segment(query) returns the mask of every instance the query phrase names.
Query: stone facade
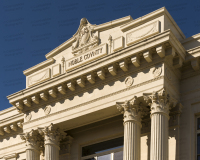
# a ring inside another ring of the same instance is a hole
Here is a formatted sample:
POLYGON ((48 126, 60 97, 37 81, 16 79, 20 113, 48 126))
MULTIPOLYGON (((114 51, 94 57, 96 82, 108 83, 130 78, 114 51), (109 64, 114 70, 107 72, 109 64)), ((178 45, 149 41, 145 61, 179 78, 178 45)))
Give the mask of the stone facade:
POLYGON ((102 156, 109 155, 112 160, 191 160, 197 157, 196 119, 200 113, 200 72, 199 67, 200 45, 200 34, 186 38, 166 9, 163 7, 153 12, 134 20, 129 16, 98 25, 93 25, 85 18, 81 19, 77 32, 68 40, 50 52, 46 56, 47 60, 24 71, 26 78, 26 89, 22 90, 7 97, 9 101, 13 106, 0 112, 0 160, 77 160, 96 159, 100 160, 102 156), (88 148, 100 144, 115 139, 120 141, 119 137, 123 137, 123 147, 113 148, 112 155, 109 150, 89 152, 88 148), (123 158, 116 153, 123 150, 123 158))

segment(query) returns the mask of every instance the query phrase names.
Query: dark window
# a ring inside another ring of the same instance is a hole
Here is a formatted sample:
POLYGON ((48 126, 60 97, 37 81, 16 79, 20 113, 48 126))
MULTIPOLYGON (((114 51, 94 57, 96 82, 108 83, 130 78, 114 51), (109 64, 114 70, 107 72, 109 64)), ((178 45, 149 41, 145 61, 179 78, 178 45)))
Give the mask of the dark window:
MULTIPOLYGON (((98 143, 88 146, 83 147, 82 150, 82 156, 86 156, 99 153, 107 151, 114 149, 116 149, 122 147, 123 147, 123 137, 119 137, 121 138, 118 138, 102 142, 98 143)), ((106 158, 102 157, 101 160, 103 160, 106 158)), ((98 160, 100 158, 99 156, 98 160)))
MULTIPOLYGON (((198 158, 199 156, 200 158, 200 134, 198 134, 197 137, 197 152, 198 158)), ((199 158, 198 159, 199 160, 199 158)))
POLYGON ((200 118, 198 118, 197 121, 197 130, 199 130, 200 128, 200 118))

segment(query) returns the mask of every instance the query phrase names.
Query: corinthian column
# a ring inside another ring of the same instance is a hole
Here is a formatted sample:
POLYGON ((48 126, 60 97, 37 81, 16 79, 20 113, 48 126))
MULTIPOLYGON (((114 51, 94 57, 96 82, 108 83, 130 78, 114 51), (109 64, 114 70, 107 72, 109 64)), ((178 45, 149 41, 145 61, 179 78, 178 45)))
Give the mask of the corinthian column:
POLYGON ((140 160, 140 143, 141 125, 141 111, 143 111, 146 109, 139 105, 138 97, 137 99, 136 95, 134 98, 128 101, 122 102, 118 102, 116 103, 117 107, 124 115, 124 137, 123 160, 140 160))
POLYGON ((33 130, 31 130, 31 131, 24 134, 22 134, 20 135, 21 139, 26 141, 26 160, 40 160, 40 146, 42 145, 41 141, 42 143, 40 136, 37 131, 33 130))
POLYGON ((60 130, 59 128, 52 124, 50 126, 42 128, 38 128, 39 133, 44 137, 45 153, 45 160, 59 160, 60 140, 64 138, 65 134, 65 133, 60 130))
POLYGON ((150 160, 168 160, 168 126, 169 114, 170 104, 173 102, 175 106, 176 101, 169 96, 164 89, 159 90, 161 91, 154 92, 150 94, 144 94, 144 98, 147 102, 150 101, 149 106, 150 104, 151 112, 151 141, 150 156, 150 160))

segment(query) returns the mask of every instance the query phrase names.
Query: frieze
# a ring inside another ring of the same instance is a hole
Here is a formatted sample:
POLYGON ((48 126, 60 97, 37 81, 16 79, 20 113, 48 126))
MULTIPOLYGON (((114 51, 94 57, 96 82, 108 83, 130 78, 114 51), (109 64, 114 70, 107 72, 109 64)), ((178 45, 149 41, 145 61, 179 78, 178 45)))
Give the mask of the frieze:
POLYGON ((139 84, 135 85, 132 86, 121 90, 114 93, 109 94, 98 98, 84 103, 68 108, 61 111, 56 112, 48 115, 47 116, 32 120, 33 121, 25 122, 24 125, 29 124, 33 122, 38 121, 45 118, 56 115, 57 114, 64 113, 62 112, 70 111, 70 110, 78 108, 82 106, 87 105, 91 103, 93 103, 99 100, 100 100, 116 95, 122 93, 126 91, 128 91, 135 88, 151 83, 161 79, 164 79, 164 76, 159 76, 159 77, 149 80, 139 84))
POLYGON ((155 67, 153 71, 153 74, 154 78, 155 78, 161 75, 162 71, 162 67, 155 67))
POLYGON ((46 115, 50 114, 51 110, 51 107, 50 106, 46 106, 44 109, 44 111, 45 115, 46 115))
POLYGON ((125 83, 126 87, 128 87, 132 86, 132 85, 134 81, 132 77, 130 76, 129 76, 125 79, 125 83))
POLYGON ((30 121, 32 117, 32 115, 30 111, 29 113, 27 113, 25 117, 26 121, 30 121))

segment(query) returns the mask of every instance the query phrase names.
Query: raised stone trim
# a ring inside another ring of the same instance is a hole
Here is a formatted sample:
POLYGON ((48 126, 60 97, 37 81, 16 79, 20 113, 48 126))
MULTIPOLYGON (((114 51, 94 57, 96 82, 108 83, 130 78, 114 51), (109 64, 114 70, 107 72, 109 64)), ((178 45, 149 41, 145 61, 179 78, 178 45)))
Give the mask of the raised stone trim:
POLYGON ((28 87, 35 85, 35 84, 40 83, 47 80, 51 78, 50 69, 49 67, 48 69, 46 69, 40 72, 29 77, 28 76, 27 83, 28 87))
MULTIPOLYGON (((146 39, 145 42, 146 43, 151 44, 151 42, 149 41, 153 40, 154 46, 158 39, 159 39, 159 45, 162 41, 162 38, 165 42, 168 38, 169 41, 169 38, 172 39, 173 43, 171 44, 174 45, 177 40, 174 36, 172 32, 169 30, 168 30, 156 35, 155 35, 152 40, 152 37, 146 39)), ((138 47, 140 47, 140 44, 144 51, 144 49, 145 49, 143 45, 144 42, 142 40, 141 42, 128 48, 129 49, 127 50, 123 50, 123 52, 126 51, 126 55, 122 54, 124 55, 121 54, 122 51, 115 53, 114 61, 118 61, 119 60, 123 57, 126 56, 130 56, 134 54, 131 51, 130 53, 127 51, 129 50, 133 50, 137 45, 137 49, 138 51, 138 47)), ((22 94, 23 93, 23 97, 27 95, 24 92, 19 92, 12 95, 8 96, 8 98, 12 104, 18 100, 16 100, 17 98, 15 97, 20 96, 20 93, 22 94), (14 97, 12 97, 13 95, 14 97)), ((107 59, 108 58, 106 61, 108 64, 111 62, 111 57, 107 56, 104 58, 100 59, 99 62, 100 63, 104 61, 105 63, 105 59, 105 58, 107 59)), ((185 52, 184 53, 184 48, 179 45, 177 46, 176 47, 176 51, 178 46, 179 47, 179 51, 181 50, 180 54, 184 54, 181 56, 184 56, 185 52)), ((53 81, 52 85, 54 85, 54 81, 56 83, 57 83, 57 79, 55 78, 53 81), (56 82, 55 81, 56 79, 56 82)), ((44 85, 43 89, 45 88, 47 89, 46 83, 42 84, 44 85)), ((73 74, 73 70, 68 76, 69 78, 71 74, 73 74)), ((122 69, 126 69, 126 67, 124 66, 122 66, 122 69)), ((62 76, 59 76, 59 78, 62 78, 62 76)), ((63 81, 66 81, 66 79, 63 79, 63 81)), ((41 85, 37 85, 38 88, 41 85)), ((35 87, 34 87, 30 89, 35 89, 35 87)), ((26 92, 30 90, 26 89, 26 92)), ((94 67, 97 69, 98 66, 94 67)), ((76 72, 80 70, 78 69, 77 69, 76 72)), ((145 47, 151 47, 149 46, 151 45, 147 46, 145 47)), ((112 58, 112 62, 113 64, 113 60, 112 58)), ((49 83, 52 82, 51 80, 49 83)), ((59 81, 62 83, 64 82, 59 81)), ((176 43, 181 43, 179 42, 178 42, 176 43)), ((104 62, 104 66, 105 64, 104 62)), ((85 70, 85 67, 84 68, 85 70)))
POLYGON ((35 72, 36 71, 41 69, 54 63, 56 61, 54 60, 56 59, 53 58, 49 59, 43 62, 38 64, 39 65, 36 65, 24 71, 23 70, 24 75, 28 76, 29 75, 35 72))
POLYGON ((138 87, 145 85, 149 83, 154 82, 161 79, 164 79, 164 76, 160 76, 160 77, 155 78, 145 82, 135 85, 132 86, 121 90, 114 93, 109 94, 102 97, 100 97, 91 101, 86 102, 72 107, 56 112, 51 114, 44 117, 43 117, 29 121, 30 122, 25 122, 24 125, 32 123, 39 120, 43 119, 47 117, 54 116, 54 115, 62 113, 73 109, 78 108, 82 106, 90 104, 103 99, 106 98, 122 93, 126 91, 131 90, 138 87))
POLYGON ((130 31, 132 32, 126 34, 126 43, 128 46, 138 41, 153 35, 158 33, 160 32, 159 29, 159 21, 156 21, 152 23, 145 26, 134 31, 130 31))

